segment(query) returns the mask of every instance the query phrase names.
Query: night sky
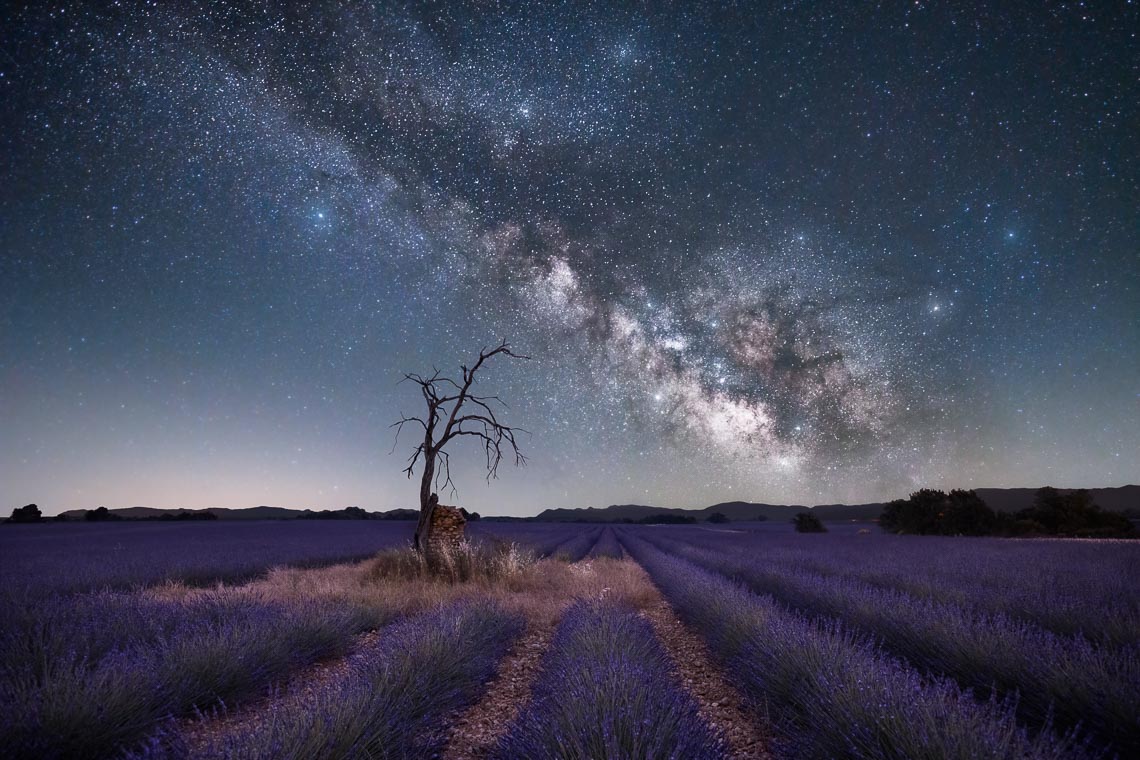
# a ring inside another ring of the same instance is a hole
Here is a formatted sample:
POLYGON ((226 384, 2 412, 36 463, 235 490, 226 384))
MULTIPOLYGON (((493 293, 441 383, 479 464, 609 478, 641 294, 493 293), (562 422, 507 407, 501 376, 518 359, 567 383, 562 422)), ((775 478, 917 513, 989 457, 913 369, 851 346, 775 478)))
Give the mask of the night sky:
POLYGON ((479 387, 504 398, 530 464, 486 484, 478 446, 452 451, 457 494, 441 499, 494 515, 626 502, 698 507, 729 499, 806 504, 896 498, 918 487, 1108 486, 1140 481, 1140 8, 1133 2, 931 3, 637 4, 237 2, 32 3, 0 20, 0 509, 36 502, 47 515, 71 508, 253 506, 384 509, 414 505, 418 486, 401 473, 413 437, 393 448, 392 422, 423 404, 403 372, 452 371, 504 337, 532 361, 494 360, 479 387))

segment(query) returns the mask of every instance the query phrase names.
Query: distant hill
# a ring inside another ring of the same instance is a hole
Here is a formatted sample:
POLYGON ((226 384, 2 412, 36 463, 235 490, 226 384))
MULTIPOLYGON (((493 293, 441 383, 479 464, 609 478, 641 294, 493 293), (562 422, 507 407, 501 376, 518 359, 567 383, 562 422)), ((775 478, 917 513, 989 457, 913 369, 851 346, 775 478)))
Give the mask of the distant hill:
POLYGON ((533 519, 546 522, 610 522, 628 520, 635 521, 654 516, 668 515, 693 517, 698 520, 705 520, 711 513, 720 512, 732 521, 780 519, 786 515, 788 520, 796 513, 805 509, 801 507, 774 505, 735 501, 718 504, 702 509, 669 508, 635 504, 615 505, 603 508, 549 509, 543 511, 533 519))
MULTIPOLYGON (((547 522, 611 522, 627 520, 637 521, 653 516, 668 515, 692 517, 699 521, 707 520, 712 513, 720 513, 733 522, 761 520, 787 521, 810 508, 799 505, 778 505, 737 501, 716 504, 702 509, 667 508, 644 505, 613 505, 605 508, 547 509, 532 519, 547 522)), ((812 510, 824 520, 875 519, 882 510, 882 503, 854 505, 823 505, 812 510)))
MULTIPOLYGON (((817 505, 813 507, 730 501, 698 509, 670 508, 636 504, 613 505, 602 508, 548 508, 534 517, 514 519, 548 522, 595 522, 636 521, 663 515, 694 518, 701 522, 717 511, 733 522, 763 520, 782 522, 791 520, 795 514, 808 510, 827 521, 875 520, 883 510, 883 503, 817 505)), ((162 509, 139 506, 108 511, 125 519, 159 519, 164 515, 173 516, 180 512, 198 513, 209 512, 221 520, 287 520, 314 516, 313 511, 267 506, 237 509, 220 507, 198 510, 162 509)), ((1037 488, 979 488, 974 490, 994 511, 1015 512, 1032 506, 1037 488)), ((1088 489, 1095 503, 1105 510, 1140 513, 1140 484, 1119 487, 1088 489)), ((418 510, 395 509, 385 512, 368 512, 369 519, 416 519, 418 510)), ((63 513, 60 517, 83 520, 86 510, 71 510, 63 513)), ((327 510, 321 513, 322 519, 335 518, 336 514, 327 510)), ((1057 489, 1064 494, 1076 489, 1057 489)))
POLYGON ((876 520, 882 512, 885 503, 875 502, 874 503, 852 504, 833 504, 819 505, 812 507, 811 511, 823 520, 834 521, 869 520, 876 520))
MULTIPOLYGON (((873 520, 878 518, 884 506, 882 502, 858 504, 826 504, 812 507, 733 501, 698 509, 669 508, 644 505, 614 505, 604 508, 546 509, 532 520, 549 522, 610 522, 628 520, 636 521, 655 515, 689 516, 703 522, 712 513, 719 512, 732 521, 766 520, 775 521, 790 521, 797 513, 809 510, 823 520, 832 521, 873 520)), ((1037 488, 977 488, 976 492, 994 511, 1015 512, 1032 506, 1037 488)), ((1114 488, 1098 488, 1088 489, 1095 503, 1103 509, 1111 511, 1140 510, 1140 486, 1130 485, 1114 488)), ((1077 489, 1057 489, 1065 493, 1077 489)))
MULTIPOLYGON (((160 519, 164 516, 173 516, 183 512, 194 514, 211 513, 221 520, 288 520, 314 516, 314 511, 267 506, 266 505, 248 508, 232 508, 218 507, 202 509, 165 509, 140 506, 107 510, 112 514, 125 519, 135 520, 160 519)), ((368 512, 369 519, 416 519, 418 510, 395 509, 385 512, 368 512)), ((88 510, 76 509, 61 513, 60 517, 69 519, 82 520, 88 510)))

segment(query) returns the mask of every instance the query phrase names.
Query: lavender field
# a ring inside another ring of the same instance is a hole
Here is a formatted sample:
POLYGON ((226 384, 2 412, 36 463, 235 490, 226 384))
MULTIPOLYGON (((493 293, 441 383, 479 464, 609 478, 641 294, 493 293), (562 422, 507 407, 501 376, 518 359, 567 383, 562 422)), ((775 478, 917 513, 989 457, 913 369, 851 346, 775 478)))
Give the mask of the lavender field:
POLYGON ((477 758, 725 758, 729 757, 988 758, 1136 757, 1140 750, 1140 548, 1129 542, 908 537, 838 525, 826 534, 800 534, 777 524, 655 526, 481 522, 469 526, 469 544, 429 566, 406 548, 413 525, 381 522, 147 524, 10 526, 0 532, 0 756, 16 758, 477 758))

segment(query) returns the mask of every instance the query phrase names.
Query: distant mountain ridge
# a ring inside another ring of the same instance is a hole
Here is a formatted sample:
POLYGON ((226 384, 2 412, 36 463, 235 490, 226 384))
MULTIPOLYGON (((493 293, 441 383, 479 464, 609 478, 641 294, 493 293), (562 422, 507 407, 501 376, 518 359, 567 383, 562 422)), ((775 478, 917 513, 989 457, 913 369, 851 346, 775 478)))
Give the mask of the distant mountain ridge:
MULTIPOLYGON (((283 520, 302 519, 316 515, 327 515, 330 511, 303 510, 262 505, 248 508, 233 508, 217 507, 201 509, 169 509, 140 506, 107 510, 113 515, 130 520, 160 519, 165 516, 173 516, 181 513, 198 514, 207 513, 212 514, 220 520, 283 520)), ((399 509, 367 513, 370 519, 416 519, 418 514, 417 510, 399 509)), ((74 509, 60 513, 61 518, 83 520, 88 510, 74 509)))
MULTIPOLYGON (((823 520, 832 521, 863 520, 878 519, 886 502, 855 504, 822 504, 813 507, 732 501, 697 509, 671 508, 628 504, 597 508, 569 508, 547 509, 531 520, 552 522, 611 522, 627 520, 635 521, 658 515, 688 516, 701 521, 718 512, 733 521, 763 520, 780 521, 791 520, 796 514, 809 510, 823 520)), ((973 490, 994 510, 1000 512, 1016 512, 1032 506, 1037 488, 978 488, 973 490)), ((1119 487, 1087 489, 1097 505, 1106 510, 1120 512, 1131 510, 1140 511, 1140 485, 1128 485, 1119 487)), ((1065 494, 1079 489, 1056 489, 1065 494)))
POLYGON ((548 522, 612 522, 628 520, 635 521, 656 516, 667 515, 693 518, 699 521, 707 520, 713 513, 720 513, 733 522, 762 520, 781 521, 790 520, 797 514, 809 510, 826 520, 874 519, 881 513, 883 504, 875 503, 848 505, 841 504, 823 505, 812 508, 800 505, 782 505, 736 501, 719 503, 700 509, 670 508, 631 504, 610 506, 603 508, 570 508, 546 509, 531 520, 548 522))
MULTIPOLYGON (((801 505, 781 505, 756 502, 731 501, 695 509, 658 507, 650 505, 630 504, 613 505, 601 508, 553 508, 544 510, 536 516, 516 519, 544 522, 599 522, 634 521, 665 515, 693 518, 702 522, 715 512, 735 522, 755 520, 788 521, 798 513, 809 510, 826 521, 873 520, 881 514, 884 502, 856 504, 826 504, 809 507, 801 505)), ((140 506, 108 510, 113 514, 126 519, 155 519, 184 512, 195 514, 206 512, 212 513, 220 520, 277 520, 302 519, 320 512, 262 505, 250 508, 164 509, 140 506)), ((1031 507, 1037 488, 978 488, 974 491, 993 509, 1000 512, 1014 512, 1031 507)), ((1106 510, 1122 512, 1132 510, 1140 512, 1140 485, 1128 485, 1119 487, 1087 489, 1097 505, 1106 510)), ((367 512, 370 519, 415 519, 417 511, 408 509, 394 509, 387 512, 367 512)), ((87 510, 76 509, 63 512, 61 518, 83 519, 87 510)), ((1064 494, 1078 489, 1057 489, 1064 494)))

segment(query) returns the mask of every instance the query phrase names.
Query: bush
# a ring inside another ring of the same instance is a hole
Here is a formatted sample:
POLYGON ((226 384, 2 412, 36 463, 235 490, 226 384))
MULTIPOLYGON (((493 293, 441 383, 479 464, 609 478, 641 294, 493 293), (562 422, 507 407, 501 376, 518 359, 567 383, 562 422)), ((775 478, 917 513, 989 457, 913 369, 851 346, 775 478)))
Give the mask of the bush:
MULTIPOLYGON (((310 758, 414 758, 440 757, 448 734, 441 729, 461 709, 481 696, 499 661, 524 628, 526 621, 488 602, 460 602, 400 622, 385 631, 378 644, 352 658, 344 675, 319 684, 299 682, 286 694, 280 706, 251 728, 238 724, 220 732, 198 756, 212 760, 225 760, 238 757, 250 760, 306 760, 310 758)), ((187 753, 175 751, 173 757, 185 757, 187 753)))
POLYGON ((662 551, 642 539, 626 541, 626 548, 643 566, 681 618, 703 638, 730 678, 748 699, 749 706, 768 721, 778 735, 780 756, 807 758, 1002 758, 1022 760, 1082 756, 1079 749, 1045 731, 1031 733, 1017 725, 1011 703, 977 700, 971 692, 961 690, 950 680, 926 678, 921 672, 883 653, 874 641, 793 612, 768 595, 751 593, 736 582, 662 551))
POLYGON ((1042 526, 1046 533, 1053 535, 1113 538, 1135 537, 1136 531, 1130 520, 1121 513, 1104 511, 1092 501, 1092 497, 1087 490, 1082 489, 1063 494, 1050 486, 1037 490, 1033 507, 1023 510, 1016 515, 1019 521, 1024 520, 1032 521, 1042 526))
POLYGON ((15 508, 7 522, 12 523, 33 523, 41 521, 41 513, 37 505, 33 503, 19 508, 15 508))
POLYGON ((714 512, 707 517, 707 522, 717 524, 722 524, 730 522, 729 518, 721 512, 714 512))
POLYGON ((995 512, 973 491, 956 489, 947 494, 941 490, 922 489, 911 494, 908 500, 894 500, 885 506, 879 521, 881 527, 888 532, 925 535, 968 535, 972 536, 991 535, 997 530, 1001 522, 995 512))
POLYGON ((1054 488, 1047 487, 1037 490, 1034 506, 1012 515, 995 513, 974 491, 953 490, 948 494, 938 490, 924 489, 915 492, 906 500, 895 500, 885 506, 879 521, 883 529, 893 533, 982 536, 989 535, 1024 536, 1049 535, 1109 538, 1136 538, 1136 528, 1124 514, 1102 510, 1092 502, 1091 495, 1084 489, 1063 494, 1054 488))
POLYGON ((716 760, 724 757, 722 742, 700 716, 698 705, 675 681, 671 662, 648 621, 624 605, 594 600, 578 602, 566 612, 544 657, 530 700, 491 756, 500 759, 522 758, 685 758, 716 760))
POLYGON ((827 532, 827 529, 816 515, 805 512, 796 515, 792 521, 794 525, 796 532, 803 533, 822 533, 827 532))

